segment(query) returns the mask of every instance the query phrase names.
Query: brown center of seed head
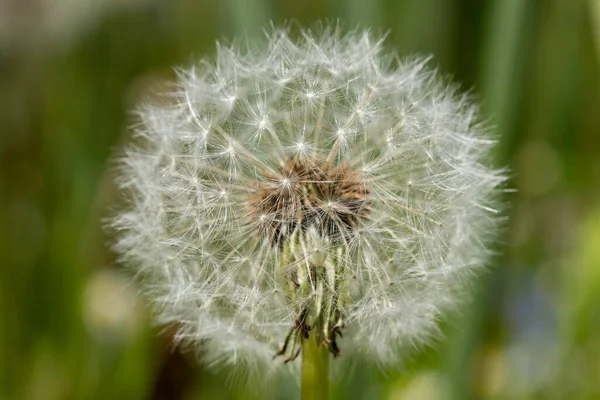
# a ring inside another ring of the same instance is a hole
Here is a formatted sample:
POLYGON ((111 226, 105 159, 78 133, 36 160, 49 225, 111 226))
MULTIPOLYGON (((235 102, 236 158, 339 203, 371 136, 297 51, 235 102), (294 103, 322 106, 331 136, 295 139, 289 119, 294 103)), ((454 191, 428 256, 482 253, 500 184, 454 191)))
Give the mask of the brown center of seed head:
POLYGON ((350 239, 362 220, 368 215, 368 204, 369 191, 356 170, 350 169, 345 163, 334 166, 320 160, 295 159, 288 160, 277 168, 276 172, 267 172, 263 174, 264 180, 258 183, 253 195, 249 199, 250 219, 258 224, 261 234, 266 236, 274 246, 280 247, 284 239, 297 230, 303 232, 312 225, 323 236, 334 242, 350 239))

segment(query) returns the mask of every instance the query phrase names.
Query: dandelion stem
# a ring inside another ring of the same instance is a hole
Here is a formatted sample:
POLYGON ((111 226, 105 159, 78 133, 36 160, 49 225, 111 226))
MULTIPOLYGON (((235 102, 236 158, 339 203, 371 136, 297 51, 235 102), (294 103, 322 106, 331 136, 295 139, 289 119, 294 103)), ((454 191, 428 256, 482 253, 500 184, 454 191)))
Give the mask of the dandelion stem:
POLYGON ((327 400, 329 397, 329 374, 328 370, 329 362, 329 353, 327 348, 319 345, 313 337, 306 339, 302 339, 302 370, 301 391, 303 400, 327 400))

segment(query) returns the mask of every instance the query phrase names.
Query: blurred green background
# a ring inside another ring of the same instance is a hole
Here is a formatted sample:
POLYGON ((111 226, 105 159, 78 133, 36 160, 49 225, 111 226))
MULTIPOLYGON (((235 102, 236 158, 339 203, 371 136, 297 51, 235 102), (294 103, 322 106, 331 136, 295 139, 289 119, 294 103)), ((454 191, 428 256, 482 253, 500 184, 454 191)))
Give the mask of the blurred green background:
POLYGON ((490 271, 476 283, 476 297, 468 307, 445 323, 446 338, 433 348, 406 361, 400 370, 382 373, 357 366, 352 376, 332 388, 337 399, 600 399, 600 2, 583 0, 252 0, 0 0, 0 399, 298 399, 298 389, 283 381, 270 392, 256 395, 228 386, 226 372, 202 370, 192 353, 179 353, 170 341, 169 333, 151 324, 148 312, 125 271, 115 267, 101 224, 116 196, 110 179, 111 153, 127 138, 131 107, 173 74, 171 67, 212 53, 216 39, 238 36, 257 37, 270 20, 277 22, 293 19, 305 25, 322 18, 339 19, 346 27, 363 26, 388 35, 387 45, 401 54, 433 54, 434 64, 481 99, 487 119, 498 128, 500 139, 499 162, 512 168, 509 220, 490 271))

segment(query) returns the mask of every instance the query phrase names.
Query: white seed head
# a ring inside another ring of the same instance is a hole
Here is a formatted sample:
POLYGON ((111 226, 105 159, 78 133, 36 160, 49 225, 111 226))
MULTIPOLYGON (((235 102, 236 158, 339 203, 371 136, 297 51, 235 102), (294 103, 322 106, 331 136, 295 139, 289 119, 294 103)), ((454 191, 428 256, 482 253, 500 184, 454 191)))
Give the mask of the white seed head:
POLYGON ((478 109, 426 67, 426 59, 404 61, 383 54, 381 41, 362 31, 341 35, 337 29, 325 29, 317 34, 306 31, 294 42, 286 30, 273 30, 267 34, 267 45, 259 51, 219 46, 215 58, 179 72, 176 91, 170 94, 170 105, 141 107, 137 141, 122 155, 119 181, 129 200, 129 207, 114 218, 112 226, 117 232, 116 251, 142 276, 149 298, 155 303, 159 322, 177 324, 179 339, 199 346, 204 361, 215 365, 238 365, 266 376, 271 372, 294 370, 302 336, 312 338, 340 357, 334 365, 355 355, 383 364, 397 363, 403 350, 427 343, 434 336, 442 312, 459 304, 469 276, 485 264, 490 252, 487 246, 496 233, 498 218, 494 203, 505 173, 485 165, 494 143, 479 120, 478 109))

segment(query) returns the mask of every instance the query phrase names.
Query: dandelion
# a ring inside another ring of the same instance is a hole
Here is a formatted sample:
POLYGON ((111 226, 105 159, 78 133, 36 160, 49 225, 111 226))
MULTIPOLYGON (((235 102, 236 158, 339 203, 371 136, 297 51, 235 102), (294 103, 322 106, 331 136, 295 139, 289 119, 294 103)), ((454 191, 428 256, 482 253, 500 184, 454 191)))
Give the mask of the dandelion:
POLYGON ((117 232, 116 251, 142 278, 147 294, 156 306, 158 322, 177 324, 179 340, 197 345, 203 360, 211 365, 242 366, 246 374, 257 373, 263 378, 274 372, 294 372, 307 342, 340 360, 357 356, 387 366, 398 362, 404 350, 428 343, 436 334, 441 313, 460 303, 469 276, 483 267, 490 253, 487 247, 497 228, 498 214, 493 204, 505 171, 490 168, 485 162, 495 143, 479 119, 477 107, 426 66, 427 59, 402 60, 384 54, 381 40, 364 31, 341 34, 336 27, 316 33, 305 30, 295 42, 287 30, 272 29, 267 35, 267 45, 257 50, 218 45, 216 57, 178 71, 178 81, 166 104, 142 107, 139 111, 141 123, 135 130, 137 140, 122 155, 119 181, 130 205, 111 221, 117 232))

